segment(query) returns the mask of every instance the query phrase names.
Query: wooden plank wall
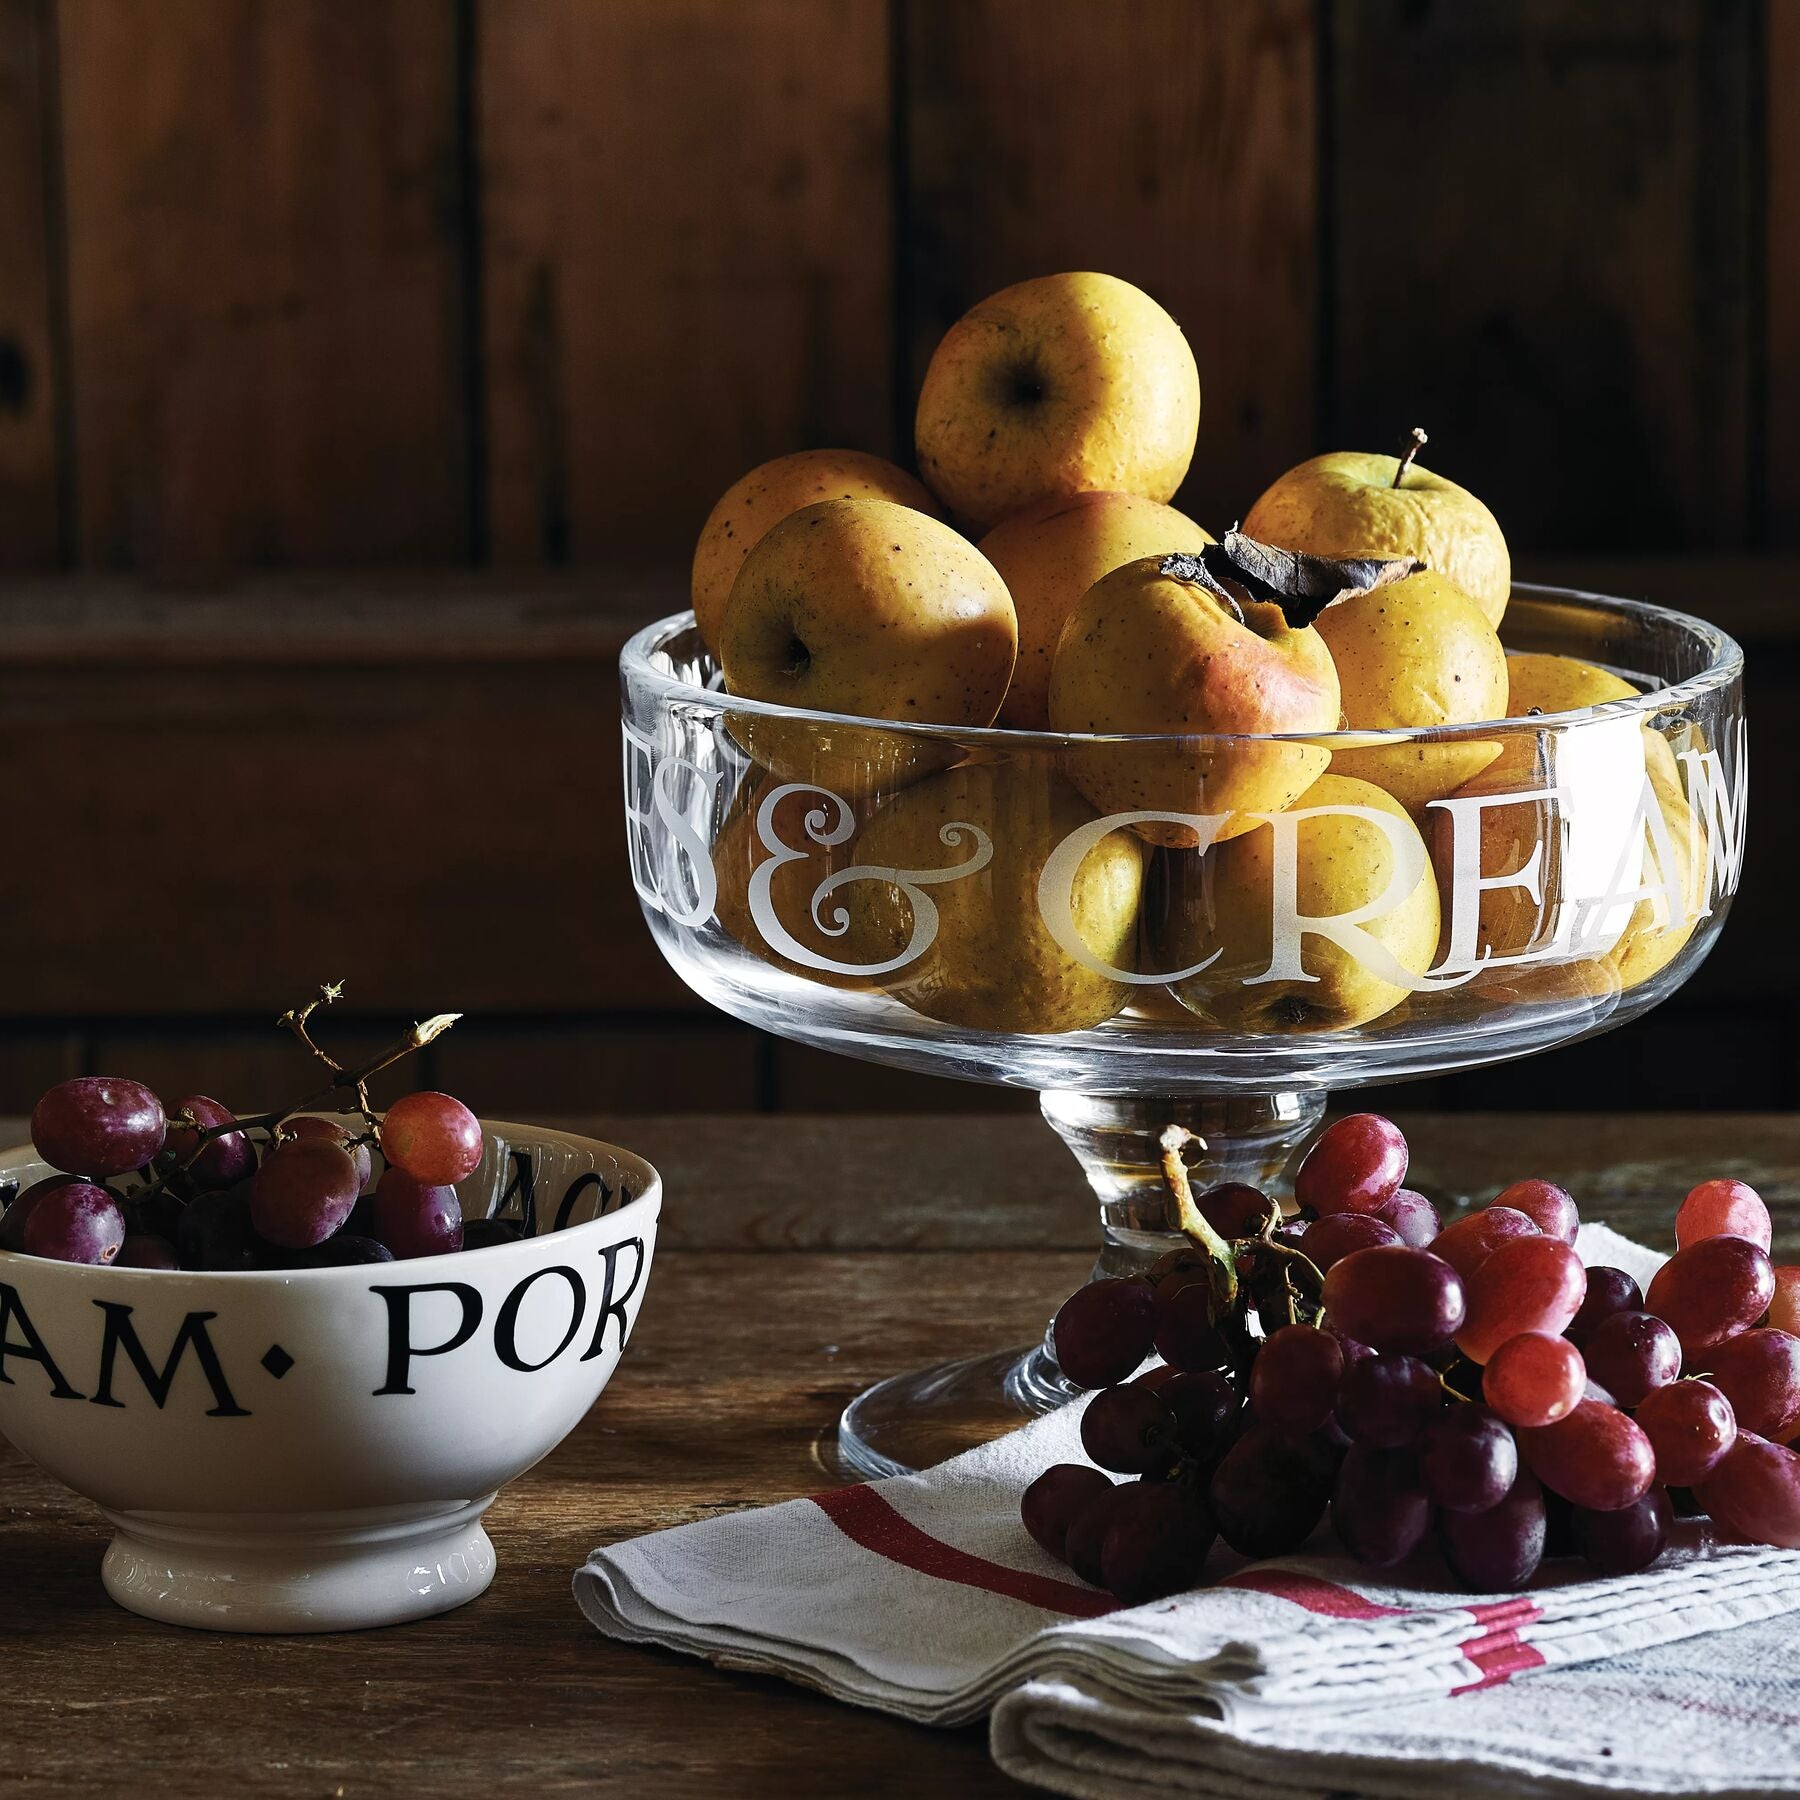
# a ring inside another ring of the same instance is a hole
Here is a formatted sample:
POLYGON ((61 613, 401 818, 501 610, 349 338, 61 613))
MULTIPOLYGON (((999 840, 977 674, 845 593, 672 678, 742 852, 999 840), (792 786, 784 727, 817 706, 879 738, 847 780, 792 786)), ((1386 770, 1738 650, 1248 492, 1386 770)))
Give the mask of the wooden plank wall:
MULTIPOLYGON (((1438 465, 1488 497, 1522 555, 1750 551, 1800 543, 1800 136, 1785 96, 1800 68, 1800 0, 527 0, 0 0, 0 571, 129 576, 181 594, 257 570, 556 570, 621 616, 644 593, 675 593, 695 528, 717 492, 749 463, 804 444, 847 443, 905 456, 916 381, 942 327, 996 285, 1059 266, 1100 266, 1140 282, 1184 321, 1203 373, 1203 434, 1182 502, 1215 527, 1230 522, 1279 469, 1327 444, 1383 445, 1423 421, 1438 465)), ((579 660, 535 672, 491 667, 484 639, 447 629, 427 668, 359 671, 356 626, 307 675, 271 651, 215 642, 211 665, 140 680, 129 658, 0 684, 0 706, 29 701, 30 729, 0 732, 0 766, 27 832, 56 833, 68 810, 31 772, 76 758, 134 764, 157 793, 221 795, 243 814, 235 839, 196 849, 160 882, 163 955, 135 943, 136 904, 111 892, 0 903, 47 952, 3 970, 0 1107, 51 1071, 169 1036, 210 1070, 325 952, 379 970, 358 1029, 379 1030, 390 1007, 471 1002, 501 1022, 443 1054, 488 1104, 517 1104, 557 1067, 585 1071, 557 1105, 651 1103, 693 1061, 715 1076, 714 1105, 981 1100, 745 1038, 704 1013, 646 953, 619 870, 611 763, 588 752, 608 699, 579 660), (325 874, 344 826, 346 761, 381 772, 369 799, 426 832, 435 808, 541 846, 528 880, 484 881, 482 853, 446 858, 381 835, 347 876, 325 874), (600 891, 599 939, 534 935, 534 893, 600 891), (194 922, 225 906, 231 923, 208 951, 194 922)), ((1653 1027, 1675 1060, 1685 1031, 1748 1033, 1769 1104, 1800 1095, 1799 1002, 1767 981, 1757 942, 1735 925, 1717 959, 1653 1027)), ((1708 611, 1751 632, 1757 720, 1777 720, 1800 675, 1784 610, 1687 567, 1708 611)), ((1774 934, 1791 851, 1754 831, 1747 909, 1774 934)), ((1541 1094, 1529 1067, 1447 1099, 1550 1100, 1600 1067, 1587 1050, 1541 1094)), ((1780 729, 1757 727, 1760 792, 1800 773, 1780 729)), ((104 851, 154 860, 163 837, 147 814, 104 851)), ((432 633, 430 582, 415 582, 419 635, 432 633)), ((1621 1080, 1618 1100, 1669 1096, 1621 1080)))
POLYGON ((841 441, 904 455, 915 381, 942 326, 993 286, 1058 265, 1101 265, 1143 283, 1183 319, 1204 371, 1206 415, 1186 502, 1221 522, 1285 464, 1324 441, 1384 442, 1423 417, 1445 462, 1491 498, 1525 549, 1667 549, 1791 542, 1800 534, 1800 458, 1789 454, 1800 368, 1800 143, 1777 84, 1800 66, 1795 8, 1735 0, 663 0, 0 0, 0 555, 8 567, 138 569, 184 581, 243 567, 488 562, 533 566, 679 558, 715 493, 750 461, 798 444, 841 441))

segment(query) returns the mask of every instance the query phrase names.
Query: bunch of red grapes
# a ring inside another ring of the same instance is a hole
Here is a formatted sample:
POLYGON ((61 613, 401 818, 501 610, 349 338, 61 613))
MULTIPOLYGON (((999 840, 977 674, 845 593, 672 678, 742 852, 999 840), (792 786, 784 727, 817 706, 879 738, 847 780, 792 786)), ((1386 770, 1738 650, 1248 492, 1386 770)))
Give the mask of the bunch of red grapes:
POLYGON ((59 1171, 18 1192, 0 1217, 0 1249, 69 1262, 159 1270, 223 1271, 341 1266, 439 1255, 511 1240, 519 1229, 496 1220, 465 1221, 454 1185, 475 1170, 482 1153, 482 1131, 471 1110, 449 1095, 426 1091, 406 1095, 363 1131, 317 1115, 270 1116, 244 1123, 207 1095, 190 1095, 170 1109, 143 1083, 110 1077, 80 1077, 48 1089, 33 1110, 30 1135, 41 1158, 59 1171), (376 1147, 388 1165, 371 1188, 376 1147))
POLYGON ((1704 1513, 1737 1538, 1800 1548, 1800 1299, 1800 1268, 1772 1266, 1770 1213, 1754 1189, 1736 1180, 1706 1180, 1688 1195, 1676 1215, 1677 1251, 1643 1291, 1624 1270, 1580 1263, 1575 1201, 1548 1180, 1521 1180, 1446 1228, 1427 1198, 1404 1187, 1408 1146, 1391 1120, 1367 1113, 1338 1120, 1313 1144, 1295 1179, 1298 1213, 1286 1221, 1258 1189, 1231 1183, 1197 1197, 1203 1243, 1167 1254, 1142 1277, 1096 1280, 1067 1300, 1053 1324, 1056 1353, 1067 1378, 1096 1392, 1081 1419, 1082 1446, 1095 1465, 1052 1466, 1023 1495, 1022 1519, 1034 1538, 1086 1580, 1132 1605, 1196 1586, 1216 1538, 1251 1559, 1297 1551, 1328 1512, 1342 1547, 1373 1568, 1397 1566, 1433 1539, 1452 1576, 1473 1592, 1523 1588, 1546 1556, 1578 1555, 1603 1575, 1637 1572, 1662 1555, 1674 1516, 1704 1513))

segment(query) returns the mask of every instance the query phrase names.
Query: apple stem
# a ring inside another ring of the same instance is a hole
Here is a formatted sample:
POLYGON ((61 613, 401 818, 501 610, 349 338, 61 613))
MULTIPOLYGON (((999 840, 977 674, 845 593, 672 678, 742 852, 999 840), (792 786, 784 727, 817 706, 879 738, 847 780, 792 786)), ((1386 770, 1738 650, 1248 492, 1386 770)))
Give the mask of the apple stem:
POLYGON ((1399 459, 1392 485, 1395 490, 1401 487, 1405 476, 1419 451, 1428 441, 1428 435, 1423 428, 1414 427, 1410 434, 1409 442, 1399 459))

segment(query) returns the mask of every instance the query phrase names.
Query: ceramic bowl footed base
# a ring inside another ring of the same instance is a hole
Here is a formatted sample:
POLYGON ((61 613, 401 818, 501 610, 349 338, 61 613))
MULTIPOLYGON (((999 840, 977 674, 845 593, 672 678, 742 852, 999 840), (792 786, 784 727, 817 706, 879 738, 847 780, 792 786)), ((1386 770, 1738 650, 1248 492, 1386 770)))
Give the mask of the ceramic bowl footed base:
MULTIPOLYGON (((0 1251, 0 1432, 43 1469, 98 1504, 117 1529, 102 1569, 107 1593, 134 1613, 187 1627, 259 1633, 340 1631, 419 1619, 472 1601, 495 1577, 495 1555, 480 1520, 499 1488, 549 1454, 584 1417, 618 1366, 647 1288, 662 1195, 655 1169, 622 1149, 543 1128, 485 1122, 482 1165, 458 1187, 467 1217, 512 1219, 521 1238, 450 1257, 298 1270, 199 1272, 86 1267, 0 1251)), ((0 1178, 24 1187, 47 1171, 29 1148, 0 1153, 0 1178)))
POLYGON ((386 1508, 346 1514, 108 1514, 118 1529, 105 1555, 101 1574, 107 1593, 125 1609, 167 1624, 246 1633, 330 1632, 404 1623, 455 1609, 483 1594, 495 1576, 496 1553, 480 1520, 495 1496, 491 1494, 463 1506, 434 1509, 386 1508))

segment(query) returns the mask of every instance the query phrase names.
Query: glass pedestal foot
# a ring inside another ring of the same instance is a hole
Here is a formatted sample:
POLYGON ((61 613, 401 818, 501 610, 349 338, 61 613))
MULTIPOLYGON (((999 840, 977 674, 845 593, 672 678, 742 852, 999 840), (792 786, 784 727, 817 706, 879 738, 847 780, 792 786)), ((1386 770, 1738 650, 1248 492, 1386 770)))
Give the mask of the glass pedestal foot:
POLYGON ((860 1479, 876 1479, 915 1472, 973 1447, 1066 1403, 1080 1391, 1065 1381, 1044 1344, 1022 1351, 1017 1349, 945 1362, 884 1380, 867 1389, 845 1408, 838 1425, 836 1457, 845 1474, 860 1479))
MULTIPOLYGON (((1323 1116, 1323 1093, 1284 1093, 1219 1100, 1085 1095, 1057 1092, 1041 1095, 1042 1111, 1078 1160, 1101 1207, 1101 1244, 1091 1278, 1136 1274, 1183 1240, 1168 1221, 1159 1139, 1164 1126, 1178 1123, 1204 1140, 1205 1150, 1189 1160, 1196 1192, 1224 1181, 1243 1181, 1283 1195, 1291 1191, 1290 1165, 1323 1116)), ((855 1398, 841 1415, 835 1452, 846 1474, 867 1479, 914 1472, 982 1443, 1065 1403, 1079 1392, 1061 1377, 1047 1337, 1036 1346, 949 1361, 884 1380, 855 1398)), ((1066 1296, 1045 1296, 1053 1307, 1066 1296)))

